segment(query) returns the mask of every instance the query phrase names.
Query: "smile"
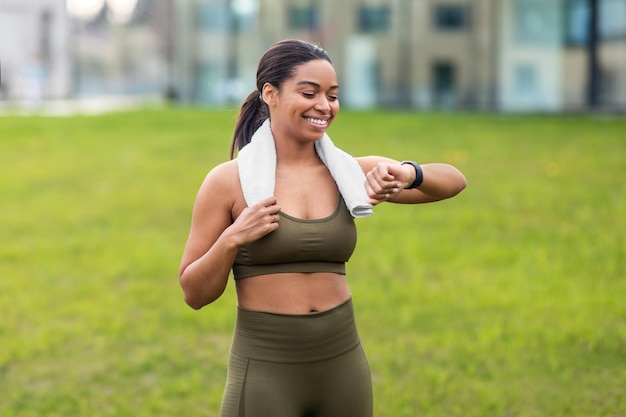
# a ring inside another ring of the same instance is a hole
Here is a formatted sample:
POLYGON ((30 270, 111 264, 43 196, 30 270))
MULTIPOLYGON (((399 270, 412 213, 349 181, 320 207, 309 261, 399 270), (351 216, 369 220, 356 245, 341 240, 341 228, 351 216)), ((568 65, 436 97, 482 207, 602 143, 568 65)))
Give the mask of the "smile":
POLYGON ((305 121, 306 119, 308 122, 318 126, 324 126, 328 124, 328 120, 318 119, 307 117, 305 117, 305 121))

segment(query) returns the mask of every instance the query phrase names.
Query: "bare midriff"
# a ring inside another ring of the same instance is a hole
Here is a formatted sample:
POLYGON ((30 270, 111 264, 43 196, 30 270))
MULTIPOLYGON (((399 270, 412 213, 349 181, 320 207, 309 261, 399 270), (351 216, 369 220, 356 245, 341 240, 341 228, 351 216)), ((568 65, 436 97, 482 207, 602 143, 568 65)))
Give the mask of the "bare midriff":
POLYGON ((309 314, 329 310, 345 302, 351 296, 346 276, 341 274, 322 272, 315 273, 287 273, 260 275, 236 281, 236 289, 239 306, 245 309, 282 314, 309 314))

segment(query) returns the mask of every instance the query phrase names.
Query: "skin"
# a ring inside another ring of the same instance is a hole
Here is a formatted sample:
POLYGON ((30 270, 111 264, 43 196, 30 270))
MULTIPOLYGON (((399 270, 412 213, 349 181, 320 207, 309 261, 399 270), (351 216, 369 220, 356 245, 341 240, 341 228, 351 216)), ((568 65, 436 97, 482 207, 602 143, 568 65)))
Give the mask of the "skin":
MULTIPOLYGON (((324 60, 313 60, 297 67, 293 77, 285 81, 280 90, 270 84, 263 85, 262 96, 269 108, 277 155, 275 195, 250 207, 246 206, 240 185, 236 160, 225 162, 210 171, 200 188, 194 206, 191 229, 180 265, 179 278, 186 303, 194 309, 199 309, 220 297, 226 286, 239 247, 279 228, 279 210, 302 219, 322 218, 330 215, 336 207, 338 192, 334 181, 314 150, 314 142, 322 136, 339 112, 339 90, 336 73, 332 65, 324 60)), ((344 302, 351 296, 345 275, 330 273, 289 273, 263 275, 235 281, 239 306, 247 309, 287 314, 304 314, 328 310, 344 302)), ((356 158, 366 175, 366 188, 372 205, 387 202, 414 204, 432 202, 452 197, 466 186, 465 176, 452 165, 437 163, 422 165, 424 180, 419 189, 405 190, 415 179, 415 169, 410 165, 402 165, 397 161, 379 155, 356 158)))

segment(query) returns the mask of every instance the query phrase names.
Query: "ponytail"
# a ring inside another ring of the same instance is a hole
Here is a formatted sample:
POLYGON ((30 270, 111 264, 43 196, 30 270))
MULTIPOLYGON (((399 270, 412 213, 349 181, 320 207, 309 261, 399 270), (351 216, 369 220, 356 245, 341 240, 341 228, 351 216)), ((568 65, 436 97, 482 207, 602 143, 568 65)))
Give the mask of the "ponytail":
POLYGON ((236 124, 230 149, 230 156, 233 160, 235 153, 235 147, 237 152, 250 142, 253 135, 257 130, 269 116, 268 110, 266 105, 263 101, 258 90, 255 90, 246 98, 240 108, 238 119, 236 124))

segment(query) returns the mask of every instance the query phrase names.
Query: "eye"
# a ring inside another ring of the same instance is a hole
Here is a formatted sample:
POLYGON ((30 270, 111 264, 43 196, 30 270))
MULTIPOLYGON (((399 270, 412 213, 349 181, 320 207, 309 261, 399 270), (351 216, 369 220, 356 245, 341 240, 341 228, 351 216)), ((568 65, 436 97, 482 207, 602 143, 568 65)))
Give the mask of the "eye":
POLYGON ((329 96, 327 97, 329 101, 334 101, 338 100, 338 96, 334 95, 329 96))
POLYGON ((302 92, 302 95, 307 98, 313 98, 315 97, 315 93, 307 92, 302 92))

